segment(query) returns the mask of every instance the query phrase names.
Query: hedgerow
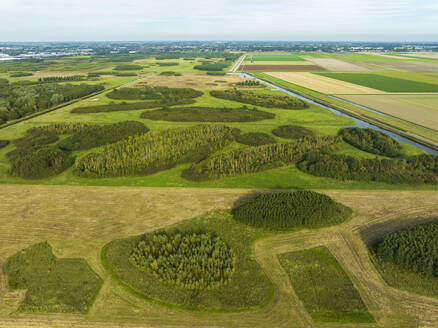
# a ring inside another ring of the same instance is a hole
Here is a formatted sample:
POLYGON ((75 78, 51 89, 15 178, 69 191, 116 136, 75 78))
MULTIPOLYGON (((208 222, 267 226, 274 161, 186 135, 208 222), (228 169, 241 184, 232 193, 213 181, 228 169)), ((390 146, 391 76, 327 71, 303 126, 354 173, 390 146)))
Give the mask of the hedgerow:
POLYGON ((208 71, 221 71, 225 68, 228 67, 228 64, 214 63, 202 63, 204 64, 194 66, 194 69, 208 71))
POLYGON ((164 232, 160 232, 149 235, 144 235, 133 250, 129 261, 140 270, 149 271, 162 282, 172 284, 184 288, 194 290, 199 290, 217 288, 226 284, 231 277, 233 270, 233 256, 231 250, 222 239, 207 232, 202 233, 196 232, 175 233, 170 235, 164 232))
POLYGON ((168 66, 176 66, 180 64, 177 62, 157 62, 156 64, 163 67, 168 66))
POLYGON ((86 261, 82 259, 64 258, 59 258, 55 257, 50 246, 47 242, 43 242, 31 246, 9 257, 3 267, 3 271, 7 277, 8 288, 12 290, 27 290, 24 298, 21 302, 18 309, 19 312, 37 312, 80 313, 84 314, 88 312, 103 283, 102 279, 93 271, 86 261))
POLYGON ((236 89, 230 89, 228 90, 216 90, 210 91, 210 95, 217 98, 235 101, 259 106, 271 108, 292 109, 304 109, 309 106, 302 100, 298 98, 289 96, 275 95, 265 94, 244 90, 244 91, 236 89))
POLYGON ((1 149, 7 146, 10 142, 9 140, 0 140, 0 149, 1 149))
POLYGON ((182 74, 178 72, 170 71, 164 71, 162 72, 158 75, 165 76, 182 76, 182 74))
POLYGON ((80 81, 84 80, 84 76, 79 75, 75 75, 73 76, 56 76, 39 78, 38 81, 41 82, 57 82, 76 81, 80 81))
POLYGON ((107 112, 122 111, 126 111, 144 109, 149 109, 158 107, 163 106, 186 105, 195 103, 195 100, 188 98, 175 99, 171 98, 166 98, 161 100, 155 101, 146 102, 126 103, 127 102, 117 103, 111 102, 108 104, 95 106, 91 106, 79 107, 72 109, 70 113, 77 114, 94 113, 107 112))
POLYGON ((119 71, 128 70, 141 70, 142 68, 142 66, 133 64, 121 64, 114 67, 114 70, 121 70, 119 71))
POLYGON ((328 177, 343 180, 376 181, 394 184, 438 184, 438 157, 431 155, 426 155, 414 156, 402 159, 380 159, 376 158, 372 159, 355 158, 350 156, 342 155, 336 155, 318 151, 307 154, 303 161, 298 164, 298 168, 304 172, 314 175, 328 177))
POLYGON ((344 221, 350 217, 352 213, 351 209, 341 204, 336 202, 326 195, 310 191, 297 191, 293 192, 285 192, 261 194, 248 202, 232 210, 232 214, 237 221, 258 227, 274 230, 288 230, 301 227, 312 228, 318 228, 338 224, 344 221))
POLYGON ((258 121, 266 119, 272 119, 276 116, 274 114, 262 111, 255 108, 252 109, 245 106, 240 108, 226 108, 204 107, 182 107, 172 108, 164 107, 160 109, 152 111, 146 111, 141 114, 141 118, 153 120, 157 120, 181 122, 247 122, 258 121))
POLYGON ((115 89, 107 94, 106 96, 111 99, 142 100, 160 100, 168 98, 173 98, 177 99, 182 98, 195 98, 204 94, 200 91, 189 88, 170 88, 163 86, 159 86, 153 87, 149 86, 145 86, 140 88, 121 88, 115 89))
POLYGON ((105 146, 101 152, 88 154, 77 162, 74 172, 80 176, 89 177, 108 177, 152 174, 158 171, 171 168, 178 164, 202 160, 208 155, 224 147, 233 140, 233 129, 220 125, 199 125, 194 127, 170 129, 161 131, 153 131, 147 134, 130 137, 117 143, 105 146))
POLYGON ((342 143, 341 137, 327 136, 323 137, 305 138, 290 143, 272 144, 255 147, 249 147, 236 150, 210 158, 194 164, 189 168, 182 172, 182 177, 190 180, 199 181, 211 180, 226 177, 258 172, 292 164, 299 162, 307 152, 320 148, 327 148, 334 149, 342 143))
POLYGON ((74 122, 76 123, 58 123, 44 126, 40 126, 31 128, 26 131, 27 135, 38 135, 44 133, 52 133, 58 135, 62 135, 75 133, 80 131, 83 129, 92 126, 84 123, 79 123, 74 122))
POLYGON ((33 76, 33 73, 29 72, 15 72, 17 73, 12 73, 11 72, 10 77, 24 77, 33 76))
POLYGON ((389 262, 409 271, 433 277, 438 278, 438 222, 429 222, 431 223, 422 224, 406 229, 391 233, 385 236, 371 247, 372 251, 377 258, 385 262, 389 262))
POLYGON ((61 141, 58 145, 61 149, 68 150, 83 150, 98 147, 104 145, 113 143, 131 136, 147 133, 149 130, 143 123, 136 121, 126 121, 102 126, 91 126, 82 129, 71 136, 61 141))
POLYGON ((42 148, 36 148, 22 151, 21 154, 9 157, 11 163, 11 167, 9 171, 10 175, 27 179, 41 179, 57 175, 73 165, 75 159, 70 155, 57 148, 40 147, 42 148))
POLYGON ((273 134, 279 137, 290 139, 297 139, 305 137, 310 137, 314 135, 312 131, 312 130, 306 128, 301 126, 291 125, 284 125, 278 127, 273 130, 272 131, 273 134))
POLYGON ((244 80, 246 81, 238 82, 235 84, 238 86, 246 86, 250 87, 255 86, 260 86, 260 82, 256 80, 244 80))
POLYGON ((268 144, 272 144, 276 143, 276 140, 271 136, 265 133, 259 132, 249 132, 251 133, 241 134, 237 135, 236 140, 238 142, 242 144, 253 146, 259 146, 268 144))
POLYGON ((208 71, 207 70, 206 75, 217 76, 224 76, 227 74, 224 72, 212 72, 208 71))
POLYGON ((364 151, 372 153, 386 156, 391 157, 399 156, 402 148, 399 142, 387 135, 373 129, 367 128, 345 128, 340 131, 340 134, 346 142, 364 151))

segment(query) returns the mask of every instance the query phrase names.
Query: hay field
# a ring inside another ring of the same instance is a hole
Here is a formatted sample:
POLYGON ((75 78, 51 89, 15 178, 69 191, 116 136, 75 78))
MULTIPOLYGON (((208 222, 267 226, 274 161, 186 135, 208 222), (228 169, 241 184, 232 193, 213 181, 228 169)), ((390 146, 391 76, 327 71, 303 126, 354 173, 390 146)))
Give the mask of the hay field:
POLYGON ((273 298, 266 306, 249 312, 225 313, 192 312, 163 306, 137 297, 118 285, 105 271, 100 261, 100 249, 107 241, 134 235, 176 223, 218 208, 228 208, 257 191, 220 189, 71 187, 8 185, 3 187, 0 199, 3 205, 0 210, 0 265, 14 252, 38 241, 47 240, 52 246, 57 257, 80 257, 85 259, 104 280, 104 284, 88 316, 32 314, 18 314, 15 310, 23 296, 23 292, 11 292, 6 289, 3 273, 0 286, 0 327, 120 327, 124 326, 137 327, 177 326, 204 327, 327 327, 313 322, 296 295, 288 277, 279 264, 276 254, 319 246, 326 246, 344 268, 356 287, 370 312, 377 319, 377 325, 364 325, 360 327, 435 327, 438 310, 438 300, 412 294, 388 287, 380 277, 369 259, 365 245, 360 238, 361 234, 369 237, 391 231, 412 221, 423 222, 438 212, 438 194, 434 192, 325 191, 329 196, 353 209, 356 215, 349 221, 341 225, 328 228, 275 235, 256 241, 253 247, 253 254, 275 285, 273 298))
POLYGON ((384 94, 385 92, 378 90, 346 82, 307 72, 266 72, 266 74, 293 84, 299 85, 312 90, 327 94, 384 94))
POLYGON ((435 130, 438 130, 438 94, 407 95, 343 95, 342 98, 353 102, 379 111, 435 130))
POLYGON ((345 61, 337 59, 331 58, 305 58, 308 60, 319 66, 323 67, 328 70, 333 71, 370 71, 370 69, 345 61))

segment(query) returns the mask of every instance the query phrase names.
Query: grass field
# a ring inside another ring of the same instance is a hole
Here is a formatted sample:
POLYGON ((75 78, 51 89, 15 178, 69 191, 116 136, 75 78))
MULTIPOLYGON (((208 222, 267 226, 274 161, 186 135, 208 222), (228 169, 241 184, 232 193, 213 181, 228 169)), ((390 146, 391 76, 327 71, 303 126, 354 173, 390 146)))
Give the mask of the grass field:
POLYGON ((386 92, 438 92, 438 85, 396 78, 376 74, 358 73, 317 73, 320 75, 330 78, 335 79, 354 84, 357 84, 365 87, 377 89, 386 92))
POLYGON ((7 291, 4 284, 0 284, 0 326, 14 327, 41 326, 113 327, 125 324, 140 325, 193 326, 194 321, 200 326, 258 327, 322 327, 313 321, 296 295, 287 275, 282 269, 275 255, 320 246, 326 246, 348 274, 370 312, 378 324, 364 324, 360 327, 433 327, 438 313, 438 301, 393 289, 385 284, 369 259, 366 247, 361 240, 360 230, 366 229, 371 236, 387 230, 381 224, 387 222, 402 223, 406 220, 420 220, 437 212, 438 197, 436 193, 426 192, 391 192, 329 191, 325 192, 337 201, 353 208, 356 215, 343 225, 313 231, 305 230, 262 238, 252 245, 252 254, 274 284, 274 294, 270 302, 262 307, 249 312, 208 314, 164 306, 136 296, 124 288, 107 273, 100 261, 100 251, 104 245, 114 239, 125 238, 168 226, 213 210, 229 208, 255 192, 249 190, 146 188, 75 187, 59 186, 17 186, 9 185, 3 187, 0 199, 3 205, 0 211, 0 265, 13 254, 28 245, 47 240, 57 257, 84 258, 96 273, 103 278, 104 284, 87 316, 82 317, 68 315, 20 314, 13 313, 23 298, 23 293, 7 291))
POLYGON ((249 55, 247 59, 251 61, 251 58, 254 62, 263 61, 306 61, 301 56, 295 55, 252 55, 254 56, 249 55))
POLYGON ((375 321, 369 313, 358 292, 353 285, 347 274, 326 247, 319 247, 310 249, 286 253, 278 255, 279 261, 289 276, 290 280, 295 292, 302 302, 314 321, 318 322, 359 323, 371 323, 375 321))
POLYGON ((342 95, 341 97, 353 102, 402 119, 427 127, 434 130, 438 130, 438 95, 432 94, 434 95, 342 95))

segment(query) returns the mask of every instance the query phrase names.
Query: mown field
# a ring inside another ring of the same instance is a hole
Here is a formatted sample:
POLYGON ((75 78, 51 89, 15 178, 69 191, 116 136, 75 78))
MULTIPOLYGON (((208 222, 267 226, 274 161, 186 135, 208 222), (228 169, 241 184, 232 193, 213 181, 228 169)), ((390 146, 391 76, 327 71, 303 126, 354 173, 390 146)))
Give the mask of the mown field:
POLYGON ((281 268, 276 255, 321 246, 327 247, 351 280, 368 310, 377 323, 362 326, 367 327, 391 327, 395 326, 412 327, 433 327, 438 310, 438 302, 431 298, 427 298, 388 287, 381 278, 369 258, 365 243, 367 236, 373 236, 392 231, 405 222, 421 222, 436 213, 438 200, 435 193, 423 192, 325 191, 336 200, 352 208, 355 214, 352 219, 341 225, 315 230, 305 230, 270 236, 256 241, 252 246, 252 254, 274 284, 274 294, 268 303, 249 312, 223 313, 195 312, 158 304, 132 294, 109 275, 100 261, 100 251, 105 244, 116 239, 129 237, 161 228, 198 216, 215 209, 226 209, 243 202, 253 191, 248 190, 210 189, 128 188, 50 186, 4 186, 0 196, 3 206, 0 212, 1 227, 0 233, 1 263, 8 257, 23 248, 41 241, 48 241, 57 258, 83 258, 104 281, 103 285, 88 314, 84 316, 74 316, 66 314, 20 314, 14 312, 23 298, 23 291, 7 291, 3 283, 0 288, 0 324, 11 327, 35 324, 41 325, 106 327, 124 323, 135 325, 171 325, 193 326, 194 321, 200 326, 218 326, 261 327, 326 327, 312 320, 287 275, 281 268), (31 211, 28 210, 28 204, 40 204, 31 211))

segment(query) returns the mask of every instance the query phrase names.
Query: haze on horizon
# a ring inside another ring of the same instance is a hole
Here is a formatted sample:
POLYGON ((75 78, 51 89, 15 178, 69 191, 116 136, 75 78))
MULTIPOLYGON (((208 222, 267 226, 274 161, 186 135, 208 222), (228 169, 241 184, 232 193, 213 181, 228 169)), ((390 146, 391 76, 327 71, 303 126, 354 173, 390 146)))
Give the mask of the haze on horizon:
POLYGON ((264 0, 225 0, 221 1, 205 0, 188 0, 184 1, 170 0, 153 1, 126 0, 0 0, 0 41, 82 41, 207 40, 232 40, 341 41, 438 41, 438 2, 434 0, 285 0, 273 2, 264 0))

